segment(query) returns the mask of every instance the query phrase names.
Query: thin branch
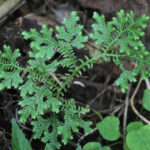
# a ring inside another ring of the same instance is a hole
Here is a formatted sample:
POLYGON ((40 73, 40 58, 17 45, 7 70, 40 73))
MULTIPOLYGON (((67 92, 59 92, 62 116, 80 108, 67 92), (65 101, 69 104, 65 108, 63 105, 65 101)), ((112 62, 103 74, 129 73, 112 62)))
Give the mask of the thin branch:
POLYGON ((137 93, 139 89, 140 85, 142 81, 141 77, 136 88, 131 98, 130 97, 130 101, 131 107, 135 114, 143 121, 148 124, 150 124, 150 121, 145 118, 145 117, 141 115, 135 107, 134 104, 134 100, 135 96, 137 93))
POLYGON ((92 131, 93 132, 90 132, 86 134, 85 134, 79 138, 81 139, 78 140, 77 147, 83 139, 94 132, 98 130, 96 126, 92 131))
POLYGON ((109 86, 104 89, 93 98, 88 105, 90 105, 88 106, 92 105, 93 102, 104 93, 107 91, 105 90, 107 90, 116 84, 114 82, 113 84, 109 86))
POLYGON ((17 114, 15 115, 16 119, 18 125, 24 129, 32 132, 33 131, 29 128, 23 125, 19 122, 18 115, 18 109, 17 107, 15 113, 17 114))
POLYGON ((145 79, 145 82, 148 90, 149 88, 150 90, 150 82, 148 78, 146 81, 145 79))
POLYGON ((56 76, 53 72, 49 72, 49 73, 55 80, 62 88, 62 83, 61 82, 56 76))
POLYGON ((113 107, 112 105, 111 111, 112 109, 111 115, 115 115, 115 113, 119 112, 124 106, 124 104, 120 104, 113 107))
POLYGON ((124 112, 123 125, 123 143, 125 143, 126 135, 126 129, 127 121, 128 111, 129 101, 129 97, 131 86, 130 84, 128 91, 127 92, 127 93, 125 101, 125 107, 124 112))

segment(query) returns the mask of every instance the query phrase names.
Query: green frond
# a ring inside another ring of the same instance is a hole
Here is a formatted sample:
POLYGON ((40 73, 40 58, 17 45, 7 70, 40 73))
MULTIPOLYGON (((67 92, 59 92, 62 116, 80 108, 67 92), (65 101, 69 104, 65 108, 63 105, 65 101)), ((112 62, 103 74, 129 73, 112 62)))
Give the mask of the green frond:
MULTIPOLYGON (((136 21, 140 22, 141 25, 144 30, 147 26, 146 22, 150 20, 150 17, 144 14, 136 21)), ((143 35, 142 34, 142 36, 143 36, 143 35)))
POLYGON ((0 90, 6 89, 4 88, 10 89, 11 87, 18 88, 19 84, 20 84, 24 81, 23 80, 20 76, 20 71, 16 70, 12 70, 14 71, 8 72, 1 71, 0 75, 0 79, 2 79, 2 81, 0 83, 0 90))
POLYGON ((67 68, 71 66, 72 63, 70 62, 70 58, 65 58, 61 60, 60 59, 60 63, 63 68, 67 67, 67 68))
MULTIPOLYGON (((33 87, 32 92, 33 93, 32 95, 28 95, 28 93, 21 92, 22 95, 26 94, 23 98, 23 100, 19 102, 19 105, 23 107, 19 112, 19 113, 21 116, 22 117, 24 113, 26 113, 30 115, 34 119, 40 115, 43 115, 46 110, 49 109, 49 111, 51 111, 57 113, 59 112, 59 107, 61 106, 61 102, 55 98, 53 96, 51 91, 50 90, 48 85, 44 85, 39 87, 37 86, 32 86, 33 87)), ((24 89, 24 88, 26 85, 22 88, 24 89)), ((31 87, 31 83, 30 86, 31 87)))
MULTIPOLYGON (((138 18, 134 16, 136 15, 131 11, 131 12, 126 14, 122 9, 121 11, 117 13, 117 17, 113 17, 112 19, 113 20, 106 23, 105 18, 102 14, 101 17, 98 13, 94 13, 94 14, 93 18, 96 20, 96 24, 92 25, 94 31, 91 35, 91 39, 92 38, 96 40, 96 44, 101 46, 101 49, 104 51, 105 59, 104 59, 107 63, 112 57, 113 62, 117 65, 123 70, 124 70, 123 61, 125 59, 137 64, 137 65, 136 69, 133 69, 133 74, 129 71, 124 71, 116 82, 116 83, 122 87, 122 91, 125 92, 125 91, 128 87, 128 81, 133 82, 135 82, 135 76, 137 76, 140 72, 144 80, 149 75, 149 71, 146 69, 149 63, 145 59, 148 54, 149 56, 149 53, 144 46, 143 41, 139 38, 144 35, 143 29, 145 29, 147 21, 150 20, 148 16, 144 15, 138 18)), ((103 54, 98 54, 98 49, 96 52, 99 56, 103 54)))
POLYGON ((20 55, 19 49, 15 49, 13 52, 10 46, 8 46, 4 45, 3 48, 4 51, 0 53, 0 78, 2 81, 0 83, 0 90, 6 89, 4 88, 10 89, 11 87, 18 88, 19 84, 20 84, 24 81, 23 80, 20 75, 21 75, 21 72, 25 69, 21 67, 20 67, 19 63, 16 59, 21 56, 20 55))
POLYGON ((60 65, 60 62, 56 60, 55 60, 49 64, 46 64, 44 60, 40 58, 41 59, 35 60, 29 60, 28 62, 30 66, 31 69, 36 69, 41 73, 45 74, 45 76, 48 72, 52 71, 50 72, 55 72, 60 65))
POLYGON ((91 25, 93 26, 92 27, 94 31, 94 33, 92 33, 91 32, 90 37, 95 40, 97 41, 95 43, 98 45, 111 43, 112 40, 111 35, 111 34, 115 29, 112 24, 111 22, 107 23, 106 23, 104 15, 101 15, 101 17, 98 13, 94 12, 93 18, 96 20, 96 23, 91 25))
POLYGON ((83 26, 79 25, 77 25, 77 20, 78 22, 79 18, 76 13, 77 12, 72 12, 71 15, 70 19, 66 19, 66 17, 63 21, 63 23, 65 27, 61 26, 57 26, 56 29, 58 33, 56 35, 57 39, 61 39, 70 44, 74 47, 78 48, 79 49, 84 47, 84 45, 82 43, 86 42, 88 38, 87 36, 83 36, 82 33, 83 26))
POLYGON ((90 129, 90 127, 88 127, 92 124, 91 122, 87 122, 82 120, 80 114, 82 109, 77 109, 75 104, 74 100, 71 99, 69 103, 65 103, 65 104, 62 109, 63 109, 64 113, 65 113, 64 116, 64 124, 58 128, 58 134, 60 134, 64 137, 62 137, 62 141, 64 144, 68 144, 67 143, 69 139, 73 139, 72 131, 73 132, 78 132, 78 128, 80 127, 86 129, 84 130, 89 131, 90 129), (86 126, 83 126, 84 125, 86 126))
POLYGON ((42 73, 35 69, 35 70, 29 68, 26 70, 30 73, 27 75, 27 78, 32 80, 36 82, 36 81, 46 84, 48 83, 48 79, 46 75, 42 73))
POLYGON ((12 50, 10 46, 5 45, 3 46, 4 52, 2 53, 1 54, 2 57, 7 59, 8 60, 12 62, 15 62, 18 57, 20 57, 20 54, 19 49, 15 49, 13 53, 12 50))
POLYGON ((39 33, 35 29, 31 29, 30 32, 23 31, 24 40, 32 40, 30 45, 31 49, 29 53, 30 58, 26 67, 26 68, 21 67, 17 60, 20 55, 19 49, 13 50, 8 46, 4 45, 3 51, 0 51, 0 90, 13 88, 19 88, 22 99, 18 104, 22 107, 19 111, 20 118, 20 122, 25 123, 30 117, 31 124, 33 125, 34 137, 40 139, 51 149, 60 149, 61 143, 66 144, 69 140, 73 139, 73 132, 78 132, 79 128, 83 128, 85 133, 89 133, 91 130, 90 126, 92 122, 88 121, 84 121, 81 116, 86 114, 89 108, 77 107, 73 99, 67 100, 64 97, 64 93, 69 87, 74 77, 78 77, 82 72, 92 68, 94 63, 99 62, 108 62, 112 61, 117 65, 118 65, 123 72, 115 83, 121 87, 121 91, 124 92, 129 88, 129 82, 135 82, 138 75, 141 74, 142 79, 146 79, 150 74, 150 52, 146 50, 141 38, 144 34, 143 30, 147 27, 146 23, 150 18, 145 15, 137 18, 132 11, 126 14, 123 10, 117 13, 117 17, 113 17, 112 21, 106 22, 105 17, 95 12, 93 17, 96 21, 96 23, 92 25, 93 31, 89 36, 94 39, 100 50, 95 50, 91 54, 91 58, 85 55, 83 59, 78 59, 75 55, 74 48, 80 49, 84 47, 84 43, 88 40, 88 36, 83 36, 82 29, 83 31, 83 26, 77 24, 79 18, 75 12, 72 12, 70 19, 64 19, 63 24, 65 25, 56 27, 57 34, 54 37, 52 28, 48 29, 44 24, 39 33), (135 68, 129 71, 124 69, 124 60, 136 64, 135 68), (62 68, 67 71, 59 75, 59 69, 62 68), (61 138, 62 143, 58 142, 58 137, 61 138))
POLYGON ((147 64, 141 61, 142 62, 138 62, 138 67, 135 68, 135 70, 133 70, 136 74, 137 72, 141 74, 142 81, 143 80, 147 80, 147 78, 148 78, 150 74, 150 70, 149 69, 148 70, 149 66, 150 63, 147 64))
POLYGON ((129 86, 128 81, 132 82, 136 82, 136 80, 134 72, 125 70, 124 72, 123 70, 123 72, 117 80, 116 83, 117 86, 121 86, 121 90, 123 93, 127 90, 129 86))
POLYGON ((137 64, 133 71, 135 75, 141 74, 141 78, 144 80, 148 79, 147 78, 150 74, 150 70, 148 69, 150 64, 150 52, 146 50, 147 49, 143 46, 144 47, 136 51, 132 52, 131 56, 133 56, 129 59, 131 62, 135 62, 137 64))
POLYGON ((149 19, 149 17, 145 16, 140 17, 142 18, 136 18, 134 13, 132 11, 126 15, 125 14, 123 10, 122 9, 119 13, 118 11, 118 15, 117 17, 113 17, 112 22, 113 26, 115 26, 116 30, 115 30, 117 33, 115 37, 115 41, 114 44, 120 46, 120 51, 121 53, 125 52, 128 56, 129 55, 133 52, 131 51, 138 51, 139 48, 143 47, 143 44, 141 40, 140 41, 140 37, 144 35, 144 31, 143 33, 142 28, 145 28, 146 23, 149 19))
POLYGON ((1 52, 0 55, 0 71, 6 70, 5 71, 16 69, 23 70, 22 66, 21 68, 17 60, 16 59, 21 56, 20 55, 19 49, 15 49, 14 52, 12 50, 10 46, 4 45, 3 48, 4 52, 1 52))
POLYGON ((143 47, 143 43, 140 41, 140 37, 144 35, 144 32, 140 29, 145 28, 146 24, 146 23, 149 19, 150 18, 144 15, 140 18, 136 19, 135 16, 135 15, 132 11, 126 15, 125 14, 123 10, 122 10, 119 12, 117 17, 113 17, 112 21, 106 23, 105 18, 103 15, 101 17, 98 13, 94 13, 93 19, 94 18, 95 19, 97 23, 92 25, 94 31, 95 32, 91 34, 91 38, 96 39, 96 44, 99 45, 103 44, 105 48, 105 50, 111 50, 113 45, 113 47, 118 46, 120 46, 120 53, 124 53, 124 52, 128 55, 130 55, 133 49, 134 50, 138 50, 138 48, 143 47))
POLYGON ((35 121, 32 121, 33 129, 33 130, 35 134, 34 133, 34 138, 37 139, 37 138, 39 139, 41 138, 43 142, 48 144, 48 145, 52 150, 56 148, 59 149, 61 145, 58 141, 58 128, 62 123, 59 121, 57 116, 53 115, 54 116, 47 118, 49 119, 44 119, 41 117, 37 117, 39 118, 35 121), (49 129, 50 128, 53 130, 49 131, 49 129))
MULTIPOLYGON (((35 116, 36 115, 35 112, 32 112, 33 108, 34 110, 34 105, 32 109, 30 108, 32 107, 31 105, 29 109, 27 106, 23 108, 24 109, 19 110, 18 115, 19 113, 20 118, 19 116, 19 121, 22 123, 26 123, 31 114, 32 114, 32 116, 35 116), (33 113, 34 113, 35 114, 33 114, 33 113)), ((26 97, 26 102, 30 101, 30 100, 28 97, 28 101, 26 97)), ((24 106, 22 105, 19 103, 20 106, 24 106)), ((32 118, 34 119, 36 117, 32 118)), ((31 102, 30 104, 32 104, 31 102)))
POLYGON ((35 30, 36 29, 31 29, 30 32, 27 32, 25 31, 22 33, 24 37, 26 40, 31 39, 32 39, 32 41, 30 45, 32 49, 31 53, 30 51, 29 54, 31 58, 32 58, 32 57, 36 59, 41 58, 45 60, 51 59, 54 56, 55 52, 54 52, 57 48, 57 43, 52 37, 52 32, 53 32, 52 28, 49 29, 45 26, 47 25, 43 25, 41 30, 40 33, 35 30))
POLYGON ((68 68, 72 67, 76 68, 77 66, 76 61, 77 63, 77 58, 76 57, 73 49, 68 43, 61 41, 58 42, 59 46, 58 50, 57 50, 61 55, 63 57, 60 61, 62 67, 68 67, 68 68))
POLYGON ((30 94, 30 95, 34 93, 34 89, 36 88, 36 84, 30 79, 28 80, 24 83, 24 84, 19 87, 20 93, 21 96, 24 97, 28 94, 30 94))

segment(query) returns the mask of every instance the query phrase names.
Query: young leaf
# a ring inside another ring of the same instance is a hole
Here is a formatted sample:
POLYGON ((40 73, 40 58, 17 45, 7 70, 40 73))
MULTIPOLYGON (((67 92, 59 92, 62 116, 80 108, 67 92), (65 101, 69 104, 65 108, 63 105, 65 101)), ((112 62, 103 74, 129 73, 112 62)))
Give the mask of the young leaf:
POLYGON ((97 127, 100 133, 103 137, 105 139, 110 141, 114 141, 118 139, 120 136, 119 125, 120 123, 118 118, 113 116, 107 116, 109 117, 105 117, 103 121, 99 122, 97 125, 97 127))
POLYGON ((48 144, 47 143, 44 150, 56 150, 53 148, 48 144))
POLYGON ((32 150, 32 149, 29 142, 25 137, 23 133, 19 127, 18 126, 15 119, 12 119, 12 150, 32 150))
POLYGON ((32 121, 33 129, 34 134, 35 132, 34 137, 36 139, 41 139, 42 142, 47 143, 46 148, 52 150, 56 148, 56 149, 60 149, 61 144, 60 143, 57 139, 58 137, 58 129, 56 128, 62 124, 58 119, 57 117, 53 115, 53 116, 46 119, 45 119, 40 116, 37 121, 32 121), (50 132, 49 129, 52 129, 50 132))
POLYGON ((92 150, 90 149, 95 150, 102 150, 102 147, 100 143, 96 142, 89 142, 83 146, 83 150, 92 150))
POLYGON ((137 130, 144 126, 143 123, 144 122, 140 122, 137 121, 133 122, 132 122, 128 124, 127 129, 126 129, 128 133, 132 131, 137 130))
POLYGON ((124 143, 123 146, 124 150, 130 150, 126 143, 124 143))
POLYGON ((95 150, 102 150, 102 147, 100 143, 96 142, 89 142, 83 146, 83 150, 92 150, 90 149, 95 150))
POLYGON ((109 150, 111 149, 107 146, 102 147, 100 143, 98 142, 88 142, 88 143, 84 145, 82 150, 109 150))
POLYGON ((83 26, 79 25, 77 25, 77 21, 79 20, 79 17, 78 17, 76 12, 72 12, 71 15, 70 19, 66 19, 66 17, 63 21, 63 25, 64 23, 65 27, 59 26, 56 27, 56 29, 58 33, 57 36, 56 34, 57 39, 62 39, 67 42, 71 44, 73 46, 79 49, 84 47, 84 45, 82 43, 87 41, 88 37, 87 36, 83 36, 82 33, 83 26))
POLYGON ((96 40, 95 44, 96 43, 98 45, 104 44, 111 43, 111 32, 113 32, 115 28, 114 29, 111 23, 106 23, 104 15, 101 15, 101 16, 96 12, 94 12, 93 17, 96 21, 96 24, 92 24, 92 25, 94 32, 95 33, 92 33, 91 32, 90 37, 96 40))
MULTIPOLYGON (((123 71, 123 72, 117 81, 117 85, 121 86, 121 91, 124 92, 128 89, 128 82, 134 82, 136 81, 136 77, 140 72, 141 74, 142 79, 146 79, 149 75, 149 71, 145 68, 148 68, 150 59, 149 53, 146 49, 141 39, 140 39, 144 34, 143 30, 146 26, 146 22, 150 19, 148 16, 144 15, 138 18, 136 18, 135 14, 131 11, 132 12, 126 14, 123 10, 122 10, 117 13, 117 17, 112 17, 112 21, 106 22, 104 15, 99 15, 96 11, 92 17, 96 20, 96 24, 92 24, 93 32, 90 36, 93 40, 94 39, 96 44, 99 45, 101 50, 105 53, 104 55, 112 53, 113 55, 114 56, 106 57, 105 61, 107 61, 111 58, 115 61, 114 57, 118 59, 118 64, 120 68, 120 69, 124 70, 124 68, 122 65, 123 60, 126 59, 131 62, 135 62, 137 65, 136 69, 123 71), (135 70, 137 71, 135 74, 135 70)), ((98 50, 97 49, 96 54, 98 50)))
POLYGON ((24 39, 29 40, 27 39, 32 39, 32 41, 30 45, 32 49, 33 50, 29 52, 30 57, 33 57, 37 59, 40 58, 47 59, 51 59, 55 53, 54 52, 54 51, 57 47, 57 43, 52 37, 53 30, 52 28, 48 29, 46 25, 43 25, 41 30, 40 33, 38 32, 34 29, 30 29, 30 32, 25 32, 27 31, 22 32, 22 34, 24 37, 24 39))
POLYGON ((121 86, 121 90, 123 93, 128 89, 129 85, 128 86, 128 81, 133 82, 137 81, 136 80, 136 79, 133 72, 131 71, 125 70, 120 76, 117 80, 116 83, 117 86, 121 86))
POLYGON ((82 148, 79 144, 76 149, 77 150, 82 150, 82 148))
POLYGON ((144 89, 144 95, 142 101, 142 105, 146 110, 150 111, 150 89, 146 89, 145 91, 144 89))
POLYGON ((83 128, 85 133, 91 132, 92 131, 90 127, 90 125, 93 123, 90 121, 86 121, 88 122, 83 121, 80 117, 81 114, 85 114, 85 113, 87 110, 87 108, 83 109, 81 108, 77 109, 75 103, 73 99, 72 98, 69 104, 66 103, 64 107, 64 113, 65 111, 64 117, 64 121, 65 121, 63 125, 58 128, 58 134, 62 134, 63 135, 62 138, 62 143, 63 141, 64 145, 67 144, 67 143, 69 139, 73 139, 72 131, 73 132, 77 132, 79 131, 78 127, 79 127, 83 128))
POLYGON ((106 146, 102 147, 102 150, 110 150, 110 147, 109 146, 106 146))
POLYGON ((127 144, 129 148, 129 149, 134 150, 150 150, 150 125, 146 125, 142 127, 138 130, 135 130, 128 133, 126 139, 127 144))
POLYGON ((20 55, 19 49, 15 49, 13 52, 10 46, 3 45, 5 46, 3 46, 4 52, 2 53, 0 53, 0 79, 2 79, 2 81, 0 83, 0 90, 3 90, 5 88, 9 89, 13 86, 15 88, 16 88, 20 85, 19 84, 23 82, 22 78, 21 78, 20 74, 23 70, 22 66, 21 68, 18 61, 16 60, 20 55))

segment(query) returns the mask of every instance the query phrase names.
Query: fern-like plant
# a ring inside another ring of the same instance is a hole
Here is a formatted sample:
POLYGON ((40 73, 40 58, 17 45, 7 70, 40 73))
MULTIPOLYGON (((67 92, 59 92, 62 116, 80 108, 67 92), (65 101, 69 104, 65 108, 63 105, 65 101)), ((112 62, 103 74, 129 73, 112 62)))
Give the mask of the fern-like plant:
POLYGON ((9 46, 4 45, 4 49, 0 54, 0 90, 14 88, 19 89, 22 99, 18 104, 22 107, 19 111, 20 118, 20 122, 25 123, 30 117, 31 125, 33 126, 34 138, 38 138, 45 142, 47 147, 50 149, 60 148, 62 142, 63 144, 67 144, 68 140, 73 139, 72 132, 78 132, 80 126, 86 132, 90 132, 91 121, 85 121, 80 117, 88 112, 88 108, 77 107, 74 99, 66 100, 63 93, 68 89, 73 78, 79 76, 82 70, 84 71, 87 67, 91 69, 96 60, 103 61, 112 61, 121 68, 123 72, 116 83, 121 86, 121 89, 124 93, 128 86, 128 81, 132 82, 136 82, 136 77, 140 72, 144 80, 149 74, 148 66, 150 63, 150 55, 139 38, 145 34, 141 29, 146 27, 146 23, 150 18, 144 15, 136 19, 133 12, 125 15, 124 11, 119 11, 117 18, 114 17, 112 21, 106 23, 104 15, 100 16, 96 13, 94 13, 94 18, 97 23, 92 25, 94 31, 91 36, 101 48, 102 52, 99 49, 92 53, 92 57, 85 56, 84 59, 79 59, 75 56, 73 48, 80 50, 84 47, 84 43, 88 40, 88 36, 83 36, 82 32, 83 26, 76 24, 79 19, 76 12, 72 12, 70 19, 64 19, 63 24, 65 25, 56 27, 57 34, 53 36, 53 28, 48 29, 44 24, 39 32, 32 28, 29 33, 25 31, 22 33, 25 40, 31 39, 32 41, 30 45, 31 49, 29 53, 30 58, 27 63, 26 67, 21 66, 18 61, 18 57, 22 56, 17 48, 14 52, 9 46), (124 60, 137 63, 136 67, 131 71, 125 70, 123 64, 124 60), (67 69, 67 73, 60 75, 58 72, 60 67, 67 69), (55 56, 56 52, 60 55, 57 59, 55 56), (57 140, 60 135, 61 141, 57 140))
POLYGON ((48 29, 44 24, 39 34, 35 29, 31 29, 30 32, 23 32, 23 35, 26 40, 31 39, 32 41, 30 45, 32 50, 29 53, 30 58, 25 68, 20 65, 17 59, 20 55, 19 49, 15 49, 13 53, 9 46, 4 45, 4 51, 0 55, 0 76, 1 80, 0 87, 0 91, 6 88, 9 89, 12 87, 19 89, 22 100, 18 103, 22 108, 19 112, 20 118, 20 122, 24 123, 27 122, 28 118, 32 119, 31 123, 33 126, 33 130, 35 134, 33 138, 38 138, 45 142, 50 149, 54 149, 55 148, 59 149, 61 145, 60 141, 58 141, 58 136, 62 135, 62 143, 67 144, 68 140, 73 139, 72 132, 78 132, 78 127, 84 128, 84 132, 89 132, 91 123, 90 121, 83 121, 80 116, 88 111, 88 108, 76 107, 74 99, 68 101, 63 97, 65 89, 70 86, 70 82, 72 81, 74 76, 78 76, 87 63, 87 62, 82 61, 80 66, 77 65, 77 59, 74 54, 73 47, 80 49, 84 46, 82 43, 87 41, 87 36, 82 36, 82 26, 76 24, 79 18, 74 11, 69 20, 64 20, 65 27, 58 26, 56 29, 58 33, 54 39, 52 36, 53 32, 52 28, 48 29), (58 77, 57 72, 59 67, 67 68, 68 72, 64 75, 58 77), (55 59, 53 62, 52 60, 56 52, 60 54, 60 59, 55 59), (44 116, 46 113, 48 117, 44 116))
POLYGON ((142 79, 145 79, 150 75, 148 67, 150 63, 150 55, 149 51, 147 51, 140 37, 144 36, 144 33, 142 29, 146 29, 146 23, 149 19, 149 17, 145 15, 140 16, 142 17, 136 18, 134 13, 132 11, 126 15, 124 11, 122 9, 119 13, 118 11, 117 17, 113 17, 111 21, 107 22, 106 23, 105 18, 102 14, 101 16, 96 13, 94 13, 93 18, 97 21, 95 22, 97 23, 92 25, 94 31, 95 32, 91 34, 91 38, 95 39, 96 41, 96 45, 101 46, 102 51, 106 61, 110 61, 111 57, 113 62, 117 65, 119 65, 120 68, 123 72, 120 76, 118 80, 117 79, 116 84, 121 86, 122 93, 123 92, 125 92, 128 88, 128 82, 135 82, 136 80, 136 76, 140 74, 142 75, 142 79), (126 70, 124 66, 124 61, 126 60, 135 64, 135 68, 132 70, 126 70))

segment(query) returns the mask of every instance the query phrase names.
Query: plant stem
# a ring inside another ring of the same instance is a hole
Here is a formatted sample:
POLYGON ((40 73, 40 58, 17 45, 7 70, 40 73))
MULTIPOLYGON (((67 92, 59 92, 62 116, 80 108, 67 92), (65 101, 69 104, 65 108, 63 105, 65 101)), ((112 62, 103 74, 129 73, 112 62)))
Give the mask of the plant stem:
POLYGON ((125 143, 126 135, 126 128, 127 122, 127 118, 128 114, 127 116, 128 112, 129 101, 129 97, 131 86, 130 84, 128 91, 127 92, 127 93, 125 101, 125 107, 124 112, 123 125, 123 143, 125 143))
POLYGON ((135 107, 134 104, 134 100, 135 96, 137 93, 139 89, 140 85, 142 81, 141 77, 136 88, 131 98, 130 97, 130 101, 131 107, 136 115, 143 121, 148 124, 150 124, 150 121, 145 118, 145 117, 141 115, 135 107))

